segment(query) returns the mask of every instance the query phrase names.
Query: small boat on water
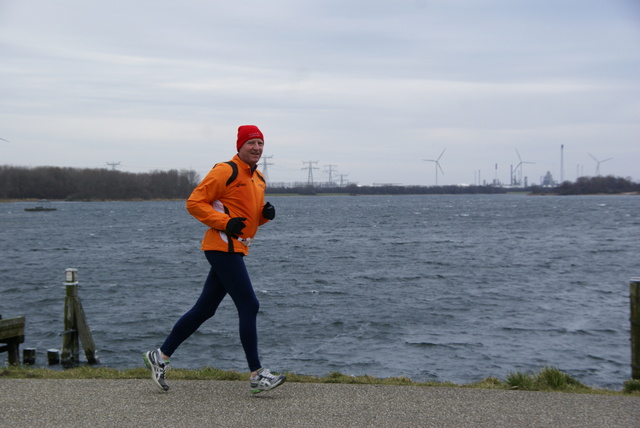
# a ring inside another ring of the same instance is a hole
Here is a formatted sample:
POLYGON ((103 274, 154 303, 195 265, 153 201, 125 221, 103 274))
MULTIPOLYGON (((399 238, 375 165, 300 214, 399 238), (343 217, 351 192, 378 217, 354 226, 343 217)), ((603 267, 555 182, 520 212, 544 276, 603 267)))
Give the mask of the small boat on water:
POLYGON ((51 207, 51 203, 47 200, 40 200, 36 206, 31 208, 26 208, 23 210, 31 212, 50 211, 56 211, 57 209, 58 208, 51 207))

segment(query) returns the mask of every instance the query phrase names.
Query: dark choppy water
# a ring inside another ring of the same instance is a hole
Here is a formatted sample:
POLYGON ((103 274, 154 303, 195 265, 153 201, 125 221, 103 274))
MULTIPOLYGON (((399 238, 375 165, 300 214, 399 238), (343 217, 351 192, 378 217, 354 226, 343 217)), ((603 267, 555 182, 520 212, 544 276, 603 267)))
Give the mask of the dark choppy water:
MULTIPOLYGON (((470 383, 492 375, 503 379, 512 371, 538 371, 545 366, 555 366, 588 385, 619 389, 630 376, 629 278, 639 276, 640 198, 632 196, 534 197, 511 195, 471 196, 269 197, 279 213, 275 221, 263 227, 246 261, 262 306, 258 323, 263 364, 275 370, 320 375, 335 371, 356 375, 367 374, 378 377, 405 376, 418 381, 430 380, 470 383)), ((108 202, 100 203, 54 203, 57 212, 25 213, 26 203, 0 203, 0 313, 4 317, 27 316, 26 347, 37 347, 39 363, 45 364, 47 348, 61 348, 65 267, 79 269, 80 295, 103 365, 119 368, 142 366, 141 352, 159 345, 178 317, 194 303, 209 268, 198 247, 205 228, 187 214, 183 202, 108 202)), ((178 349, 173 359, 174 367, 193 368, 212 366, 228 370, 247 371, 239 341, 233 304, 227 298, 216 316, 178 349)))

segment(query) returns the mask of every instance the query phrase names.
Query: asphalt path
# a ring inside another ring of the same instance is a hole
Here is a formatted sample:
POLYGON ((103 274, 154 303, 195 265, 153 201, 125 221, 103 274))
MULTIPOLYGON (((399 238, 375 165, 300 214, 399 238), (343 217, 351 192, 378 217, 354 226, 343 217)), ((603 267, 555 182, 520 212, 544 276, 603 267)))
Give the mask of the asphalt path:
POLYGON ((167 393, 159 391, 150 380, 73 380, 1 379, 0 384, 0 427, 288 427, 581 427, 640 427, 640 396, 614 396, 436 387, 331 384, 287 383, 274 390, 256 395, 250 393, 248 381, 170 381, 171 390, 167 393))

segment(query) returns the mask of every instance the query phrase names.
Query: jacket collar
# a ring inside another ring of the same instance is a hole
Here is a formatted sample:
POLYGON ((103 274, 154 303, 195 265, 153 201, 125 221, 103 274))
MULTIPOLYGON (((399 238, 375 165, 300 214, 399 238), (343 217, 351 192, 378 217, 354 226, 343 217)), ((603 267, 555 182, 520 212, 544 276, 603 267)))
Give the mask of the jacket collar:
POLYGON ((257 171, 257 164, 256 166, 252 168, 246 163, 236 154, 233 158, 232 161, 239 165, 242 169, 247 170, 251 173, 253 173, 256 169, 257 171))

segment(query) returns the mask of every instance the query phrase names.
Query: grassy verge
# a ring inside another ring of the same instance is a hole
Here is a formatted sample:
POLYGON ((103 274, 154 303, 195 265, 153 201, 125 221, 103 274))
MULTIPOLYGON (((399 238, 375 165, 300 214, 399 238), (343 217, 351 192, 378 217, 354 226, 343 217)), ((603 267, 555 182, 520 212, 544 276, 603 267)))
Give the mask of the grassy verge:
MULTIPOLYGON (((538 373, 524 373, 518 372, 510 373, 504 381, 493 377, 486 378, 479 382, 463 385, 447 382, 415 382, 405 377, 379 378, 368 376, 352 376, 334 372, 324 377, 286 373, 288 382, 311 383, 323 383, 408 386, 469 388, 501 390, 516 390, 611 395, 632 395, 640 397, 640 380, 628 380, 621 391, 588 387, 568 375, 553 367, 545 367, 538 373)), ((120 370, 104 367, 81 366, 64 370, 54 370, 46 368, 36 368, 12 366, 0 370, 0 379, 145 379, 149 377, 147 368, 139 368, 120 370)), ((243 381, 248 380, 248 374, 206 367, 198 370, 172 369, 169 373, 171 380, 198 380, 243 381)))

